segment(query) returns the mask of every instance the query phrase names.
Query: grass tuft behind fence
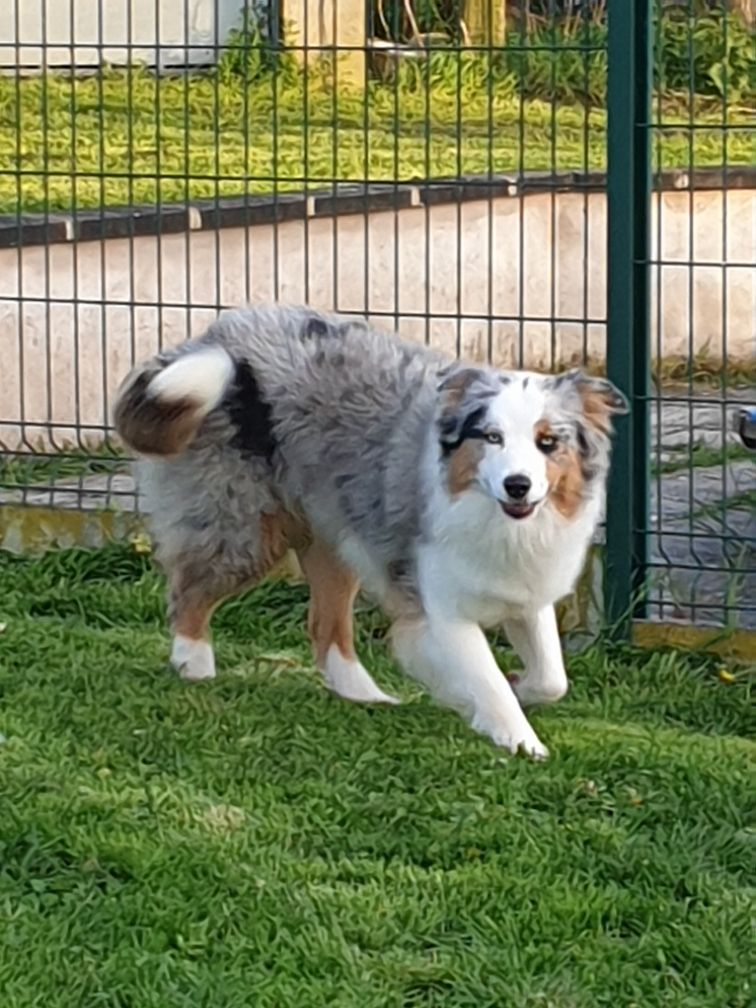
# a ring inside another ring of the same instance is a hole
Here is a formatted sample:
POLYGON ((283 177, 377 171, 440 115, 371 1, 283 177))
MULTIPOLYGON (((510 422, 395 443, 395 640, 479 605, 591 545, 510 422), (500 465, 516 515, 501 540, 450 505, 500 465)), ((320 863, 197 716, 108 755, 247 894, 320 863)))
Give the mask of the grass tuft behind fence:
MULTIPOLYGON (((166 203, 248 192, 294 191, 328 184, 333 180, 378 181, 526 170, 592 170, 605 168, 606 113, 581 102, 558 104, 519 96, 508 81, 487 82, 480 58, 463 57, 457 74, 429 67, 429 76, 406 73, 393 84, 372 81, 366 91, 332 88, 325 76, 314 71, 307 81, 291 71, 258 75, 248 83, 237 73, 220 68, 216 74, 160 79, 141 71, 107 71, 101 76, 75 79, 52 75, 21 80, 0 79, 0 212, 59 211, 117 205, 166 203)), ((718 103, 702 99, 695 102, 696 131, 689 130, 689 111, 671 98, 665 104, 665 118, 680 125, 657 136, 654 164, 665 168, 751 164, 753 148, 746 109, 730 108, 726 130, 718 103)))

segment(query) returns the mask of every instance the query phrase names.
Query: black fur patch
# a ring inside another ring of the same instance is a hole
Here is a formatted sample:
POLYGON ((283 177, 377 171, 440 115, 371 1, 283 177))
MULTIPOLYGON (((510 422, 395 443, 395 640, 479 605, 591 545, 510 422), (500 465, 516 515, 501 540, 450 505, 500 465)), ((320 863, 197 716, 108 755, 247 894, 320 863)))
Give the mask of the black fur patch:
POLYGON ((312 316, 303 325, 301 334, 303 339, 313 339, 325 337, 332 337, 336 335, 334 328, 328 324, 325 320, 317 316, 312 316))
POLYGON ((244 454, 264 458, 270 462, 277 445, 273 432, 271 407, 261 394, 255 374, 249 364, 243 362, 237 364, 234 384, 227 401, 227 413, 238 431, 230 443, 244 454))
POLYGON ((445 456, 459 447, 466 439, 484 439, 485 434, 479 425, 486 413, 486 407, 480 407, 465 418, 454 440, 447 439, 456 432, 457 422, 455 417, 443 419, 440 424, 441 438, 441 444, 445 456))

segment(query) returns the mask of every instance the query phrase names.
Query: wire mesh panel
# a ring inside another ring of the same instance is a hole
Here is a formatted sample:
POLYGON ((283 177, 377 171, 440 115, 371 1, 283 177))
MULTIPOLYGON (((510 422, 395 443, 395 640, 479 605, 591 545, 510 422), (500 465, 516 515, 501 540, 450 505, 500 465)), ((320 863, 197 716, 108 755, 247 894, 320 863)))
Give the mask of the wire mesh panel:
POLYGON ((298 301, 361 314, 458 355, 546 367, 603 355, 605 316, 602 270, 604 216, 601 172, 605 165, 605 38, 600 8, 510 3, 506 25, 493 3, 256 3, 239 13, 236 0, 203 0, 205 28, 165 0, 137 0, 116 16, 111 5, 71 0, 51 15, 42 0, 15 0, 0 21, 4 140, 0 154, 0 197, 3 211, 3 350, 10 369, 4 381, 0 431, 7 452, 3 483, 20 488, 11 497, 34 503, 71 503, 76 474, 94 475, 120 465, 107 429, 112 390, 133 361, 201 330, 220 307, 258 299, 298 301))
MULTIPOLYGON (((300 302, 361 315, 453 354, 550 370, 581 362, 603 369, 607 347, 607 4, 590 0, 279 0, 198 0, 194 3, 10 0, 0 12, 0 440, 4 449, 0 485, 6 515, 25 505, 133 510, 131 479, 108 426, 113 391, 132 363, 202 330, 221 307, 257 300, 300 302)), ((750 620, 746 589, 734 594, 732 577, 748 578, 747 530, 727 539, 749 488, 732 482, 750 462, 725 429, 736 394, 747 399, 753 356, 752 244, 743 244, 754 195, 747 18, 716 3, 657 8, 654 49, 653 184, 650 279, 654 396, 644 399, 654 429, 652 525, 636 524, 631 533, 649 549, 656 616, 697 616, 715 566, 728 601, 707 617, 750 620), (717 500, 698 498, 702 471, 718 473, 717 500)))
POLYGON ((653 432, 651 459, 652 491, 647 534, 650 566, 648 615, 655 619, 756 627, 756 458, 742 422, 744 408, 756 405, 756 179, 753 169, 756 158, 753 5, 724 3, 704 5, 690 0, 657 13, 655 90, 651 119, 654 170, 662 171, 672 149, 678 147, 681 172, 674 200, 658 194, 652 205, 651 265, 652 361, 655 383, 649 399, 653 432), (675 50, 679 83, 673 90, 664 76, 670 70, 663 53, 675 50), (715 174, 701 171, 707 165, 716 165, 715 174))

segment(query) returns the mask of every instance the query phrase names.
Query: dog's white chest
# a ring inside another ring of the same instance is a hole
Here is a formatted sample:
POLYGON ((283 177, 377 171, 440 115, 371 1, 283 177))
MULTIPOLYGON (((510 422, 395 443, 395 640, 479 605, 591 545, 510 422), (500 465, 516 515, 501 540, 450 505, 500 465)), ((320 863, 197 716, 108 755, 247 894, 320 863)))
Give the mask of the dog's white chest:
POLYGON ((551 604, 571 591, 583 565, 586 551, 595 523, 595 516, 587 514, 575 523, 564 523, 556 516, 545 513, 521 524, 488 509, 475 523, 468 522, 472 515, 456 515, 446 528, 441 527, 435 540, 421 549, 419 557, 420 586, 426 608, 448 617, 470 620, 485 626, 500 623, 507 615, 551 604))

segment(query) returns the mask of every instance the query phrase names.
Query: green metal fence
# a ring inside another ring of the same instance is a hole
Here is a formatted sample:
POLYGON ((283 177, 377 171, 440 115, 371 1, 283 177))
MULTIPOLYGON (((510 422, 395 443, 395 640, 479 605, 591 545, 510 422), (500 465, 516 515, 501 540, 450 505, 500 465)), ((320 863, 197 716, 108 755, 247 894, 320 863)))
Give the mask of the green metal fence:
POLYGON ((754 122, 743 113, 754 105, 754 27, 728 17, 726 5, 680 4, 673 8, 642 2, 609 7, 609 207, 608 370, 634 403, 630 418, 620 425, 607 513, 608 609, 613 621, 622 628, 630 617, 730 627, 756 627, 756 467, 751 449, 738 435, 736 421, 743 408, 756 402, 756 309, 753 173, 740 174, 739 164, 755 161, 754 122), (679 156, 679 206, 652 189, 652 180, 664 172, 668 150, 680 137, 686 142, 679 156), (674 41, 682 76, 677 88, 665 88, 666 50, 674 41), (712 159, 719 177, 702 186, 700 167, 712 159), (680 313, 677 338, 671 331, 670 312, 680 313))
POLYGON ((611 8, 608 23, 608 200, 607 373, 628 396, 631 413, 619 421, 608 495, 613 505, 607 509, 607 578, 606 605, 609 622, 624 633, 629 617, 644 615, 645 581, 648 561, 649 469, 649 423, 648 396, 650 384, 649 352, 650 348, 649 286, 651 173, 650 169, 651 45, 652 4, 646 0, 636 4, 618 4, 611 8))
POLYGON ((355 312, 449 351, 508 365, 553 369, 578 362, 607 370, 633 402, 632 416, 619 424, 607 519, 607 615, 625 633, 634 619, 756 627, 754 460, 731 426, 739 407, 756 402, 753 224, 755 217, 753 31, 748 5, 687 0, 683 3, 455 0, 288 3, 205 0, 193 5, 141 0, 123 7, 79 0, 55 8, 39 0, 15 0, 0 13, 0 441, 0 526, 3 544, 14 548, 123 530, 134 505, 131 483, 109 427, 111 393, 132 362, 203 327, 220 307, 248 300, 308 301, 324 308, 355 312))

